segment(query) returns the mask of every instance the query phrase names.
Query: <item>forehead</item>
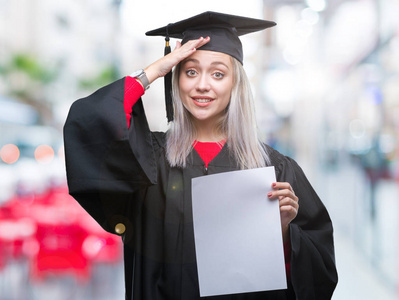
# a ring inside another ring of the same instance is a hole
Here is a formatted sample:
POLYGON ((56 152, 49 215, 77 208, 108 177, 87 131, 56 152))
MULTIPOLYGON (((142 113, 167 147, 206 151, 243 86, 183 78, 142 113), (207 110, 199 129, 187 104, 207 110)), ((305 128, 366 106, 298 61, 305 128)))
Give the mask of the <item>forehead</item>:
POLYGON ((183 64, 191 62, 197 64, 206 66, 207 65, 217 64, 219 63, 224 64, 228 67, 230 68, 232 67, 231 56, 227 54, 219 52, 212 51, 206 50, 202 50, 198 49, 196 52, 182 62, 183 64))

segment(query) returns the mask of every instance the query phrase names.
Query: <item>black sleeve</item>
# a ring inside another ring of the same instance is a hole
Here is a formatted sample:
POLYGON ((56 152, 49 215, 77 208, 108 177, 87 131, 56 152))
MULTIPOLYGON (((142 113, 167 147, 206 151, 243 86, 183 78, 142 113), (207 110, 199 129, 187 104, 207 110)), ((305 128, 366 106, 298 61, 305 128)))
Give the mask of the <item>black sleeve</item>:
POLYGON ((70 194, 88 211, 104 229, 114 233, 114 224, 119 223, 125 223, 130 218, 126 215, 135 192, 144 187, 156 183, 156 168, 152 135, 148 126, 141 99, 134 106, 130 129, 127 128, 125 115, 123 106, 125 82, 123 78, 97 91, 88 97, 78 100, 72 104, 64 128, 64 139, 67 179, 70 194))
POLYGON ((337 283, 338 279, 335 263, 333 236, 333 227, 328 212, 309 182, 302 170, 294 160, 286 158, 279 168, 278 180, 290 182, 299 200, 299 208, 297 217, 290 223, 291 249, 291 282, 296 295, 296 299, 301 300, 318 300, 331 299, 332 295, 337 283))

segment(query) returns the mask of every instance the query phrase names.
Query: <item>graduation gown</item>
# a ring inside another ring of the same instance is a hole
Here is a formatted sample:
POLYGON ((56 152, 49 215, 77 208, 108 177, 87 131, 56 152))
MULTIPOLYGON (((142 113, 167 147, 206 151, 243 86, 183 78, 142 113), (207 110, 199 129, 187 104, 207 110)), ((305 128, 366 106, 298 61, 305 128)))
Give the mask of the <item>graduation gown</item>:
MULTIPOLYGON (((204 163, 195 150, 190 153, 185 168, 170 167, 165 156, 165 133, 151 132, 148 126, 141 99, 133 107, 131 126, 127 128, 123 105, 125 80, 121 79, 72 104, 64 129, 64 136, 67 178, 70 193, 81 205, 105 230, 115 234, 116 224, 123 224, 126 229, 122 236, 124 248, 126 299, 151 300, 200 299, 194 241, 191 194, 191 178, 240 169, 235 159, 229 155, 228 142, 211 162, 206 170, 204 163)), ((208 297, 207 299, 288 299, 318 300, 330 299, 337 282, 334 254, 332 223, 325 208, 296 162, 267 146, 272 164, 275 168, 277 181, 290 182, 299 200, 300 208, 297 216, 290 225, 291 249, 291 279, 288 290, 284 290, 208 297)))

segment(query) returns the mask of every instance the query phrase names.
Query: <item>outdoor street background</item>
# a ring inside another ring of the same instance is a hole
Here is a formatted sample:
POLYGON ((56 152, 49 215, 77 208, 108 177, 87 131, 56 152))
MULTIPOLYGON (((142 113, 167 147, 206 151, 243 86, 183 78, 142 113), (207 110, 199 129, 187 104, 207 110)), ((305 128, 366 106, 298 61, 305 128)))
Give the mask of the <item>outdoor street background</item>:
MULTIPOLYGON (((399 209, 399 17, 399 0, 275 0, 221 1, 137 0, 0 0, 0 300, 56 300, 124 299, 122 250, 120 238, 104 232, 67 194, 64 162, 62 129, 70 105, 77 99, 88 95, 105 85, 151 63, 163 55, 164 39, 160 37, 146 37, 145 32, 208 10, 276 21, 277 27, 243 37, 244 65, 252 84, 260 133, 266 142, 281 152, 296 159, 329 211, 335 230, 335 244, 339 283, 332 300, 388 300, 399 299, 398 273, 399 209)), ((162 80, 157 80, 143 97, 151 130, 167 130, 162 80)))

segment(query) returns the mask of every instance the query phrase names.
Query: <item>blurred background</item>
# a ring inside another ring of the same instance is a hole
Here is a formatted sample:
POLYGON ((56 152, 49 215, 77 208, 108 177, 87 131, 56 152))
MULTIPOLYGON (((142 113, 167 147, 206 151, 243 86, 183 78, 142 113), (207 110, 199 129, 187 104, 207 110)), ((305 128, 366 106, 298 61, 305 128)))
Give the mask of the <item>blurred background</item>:
MULTIPOLYGON (((259 129, 265 141, 283 153, 296 158, 329 211, 335 228, 336 258, 340 282, 332 299, 399 299, 398 278, 398 236, 399 193, 398 189, 399 85, 399 0, 278 0, 218 1, 202 0, 194 3, 189 1, 83 0, 0 0, 0 299, 124 299, 123 266, 120 238, 106 233, 68 196, 64 168, 62 129, 71 102, 93 92, 98 88, 149 64, 163 55, 163 37, 144 37, 146 31, 210 10, 276 21, 278 25, 269 30, 243 37, 244 53, 244 66, 252 83, 257 105, 259 129)), ((146 93, 144 102, 151 128, 155 130, 166 130, 162 80, 157 80, 146 93)))

